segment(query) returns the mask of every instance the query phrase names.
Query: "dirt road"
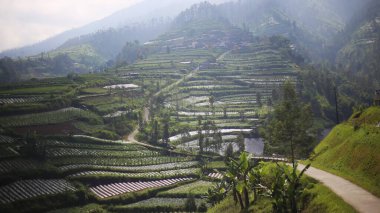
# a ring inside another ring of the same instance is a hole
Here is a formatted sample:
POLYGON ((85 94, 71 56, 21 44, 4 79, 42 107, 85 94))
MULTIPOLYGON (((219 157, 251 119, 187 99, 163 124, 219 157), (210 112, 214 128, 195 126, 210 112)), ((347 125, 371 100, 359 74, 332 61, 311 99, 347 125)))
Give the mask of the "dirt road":
MULTIPOLYGON (((316 179, 332 190, 335 193, 359 212, 366 213, 380 213, 380 198, 377 197, 360 187, 340 177, 316 168, 310 167, 305 174, 316 179)), ((298 168, 301 171, 305 166, 300 164, 298 168)))

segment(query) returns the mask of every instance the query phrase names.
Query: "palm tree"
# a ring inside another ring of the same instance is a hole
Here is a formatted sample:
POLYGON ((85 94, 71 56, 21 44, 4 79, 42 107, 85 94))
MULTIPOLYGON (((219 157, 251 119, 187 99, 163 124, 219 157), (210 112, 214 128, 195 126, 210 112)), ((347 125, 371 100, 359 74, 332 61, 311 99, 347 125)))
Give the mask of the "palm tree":
POLYGON ((210 96, 209 99, 209 103, 212 110, 212 114, 215 115, 215 111, 214 104, 215 100, 214 96, 210 96))

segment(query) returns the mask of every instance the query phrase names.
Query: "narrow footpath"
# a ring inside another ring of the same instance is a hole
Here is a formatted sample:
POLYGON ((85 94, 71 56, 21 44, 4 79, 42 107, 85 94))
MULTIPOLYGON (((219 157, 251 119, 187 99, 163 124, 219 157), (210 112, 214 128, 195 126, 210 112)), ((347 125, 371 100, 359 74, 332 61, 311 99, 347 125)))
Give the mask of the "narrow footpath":
MULTIPOLYGON (((380 213, 380 198, 375 196, 364 189, 348 181, 343 178, 313 167, 311 167, 304 173, 307 175, 319 181, 329 188, 340 197, 347 203, 349 204, 359 212, 364 213, 380 213)), ((301 170, 306 166, 299 163, 298 169, 301 170)))

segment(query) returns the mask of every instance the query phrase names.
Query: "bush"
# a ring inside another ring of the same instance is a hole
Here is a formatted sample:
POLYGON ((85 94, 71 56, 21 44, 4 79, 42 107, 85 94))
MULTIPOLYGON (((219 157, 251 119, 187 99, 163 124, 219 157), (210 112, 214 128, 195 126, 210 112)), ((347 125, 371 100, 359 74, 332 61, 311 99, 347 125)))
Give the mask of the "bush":
POLYGON ((207 211, 207 207, 205 203, 203 201, 198 208, 198 212, 206 212, 207 211))
POLYGON ((192 196, 190 196, 186 201, 185 206, 185 210, 191 212, 196 211, 197 209, 197 208, 194 197, 192 196))
POLYGON ((115 133, 107 130, 100 130, 94 135, 99 138, 106 139, 117 140, 119 136, 115 133))

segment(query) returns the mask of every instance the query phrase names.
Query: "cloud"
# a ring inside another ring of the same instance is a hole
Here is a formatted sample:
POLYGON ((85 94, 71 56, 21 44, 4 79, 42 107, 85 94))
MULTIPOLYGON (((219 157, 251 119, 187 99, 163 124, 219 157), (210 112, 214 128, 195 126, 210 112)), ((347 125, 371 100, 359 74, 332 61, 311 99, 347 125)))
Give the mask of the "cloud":
POLYGON ((18 47, 35 43, 67 30, 84 25, 107 16, 119 10, 134 5, 142 0, 0 0, 0 25, 2 29, 0 31, 0 51, 12 48, 18 47))

